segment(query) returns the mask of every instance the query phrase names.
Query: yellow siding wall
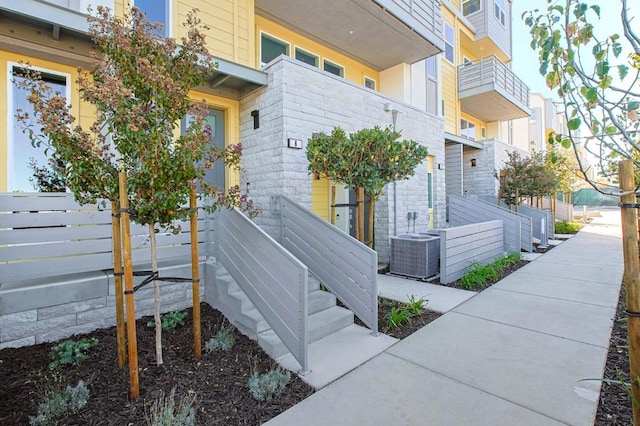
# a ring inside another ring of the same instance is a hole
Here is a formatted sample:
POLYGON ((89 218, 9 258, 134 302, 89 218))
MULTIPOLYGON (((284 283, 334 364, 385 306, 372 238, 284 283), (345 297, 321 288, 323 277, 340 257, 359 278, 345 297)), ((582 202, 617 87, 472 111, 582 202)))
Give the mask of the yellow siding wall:
POLYGON ((443 54, 441 57, 441 71, 442 97, 444 104, 445 131, 454 134, 459 134, 459 128, 460 110, 457 89, 457 70, 456 66, 459 62, 460 51, 459 44, 459 37, 457 29, 457 22, 453 15, 446 7, 442 7, 442 20, 454 28, 454 64, 448 61, 443 54))
POLYGON ((329 221, 330 209, 330 186, 331 184, 329 179, 325 177, 321 177, 319 180, 314 177, 312 179, 312 212, 323 218, 325 220, 329 221))
POLYGON ((212 55, 247 66, 255 67, 254 20, 254 0, 212 0, 208 1, 186 0, 174 0, 172 14, 172 35, 178 39, 186 35, 186 31, 182 25, 188 12, 194 9, 198 9, 198 17, 210 27, 206 39, 207 47, 212 55))
POLYGON ((322 59, 326 59, 345 68, 344 78, 358 84, 363 85, 365 76, 376 80, 376 89, 379 91, 380 81, 378 72, 348 57, 323 46, 284 27, 266 19, 256 14, 255 19, 256 29, 255 33, 256 37, 256 64, 260 64, 260 45, 261 31, 291 44, 290 54, 293 58, 295 46, 315 55, 320 56, 320 66, 322 66, 322 59))

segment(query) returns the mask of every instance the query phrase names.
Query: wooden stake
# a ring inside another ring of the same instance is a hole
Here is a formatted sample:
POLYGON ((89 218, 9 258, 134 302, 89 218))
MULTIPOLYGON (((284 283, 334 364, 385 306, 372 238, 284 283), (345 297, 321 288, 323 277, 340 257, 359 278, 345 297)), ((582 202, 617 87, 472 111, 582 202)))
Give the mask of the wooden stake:
POLYGON ((128 211, 129 205, 126 181, 126 176, 124 172, 119 172, 119 184, 120 204, 122 211, 121 220, 124 255, 124 272, 127 318, 127 332, 130 380, 130 396, 133 398, 139 398, 139 385, 136 330, 135 313, 133 286, 133 270, 131 252, 130 218, 128 211))
POLYGON ((368 239, 369 243, 368 246, 373 249, 374 229, 374 203, 373 198, 370 198, 369 215, 369 226, 368 239))
MULTIPOLYGON (((640 317, 636 313, 640 312, 640 263, 638 247, 638 232, 637 213, 635 208, 621 208, 624 263, 624 271, 623 280, 626 291, 626 310, 635 314, 627 315, 628 321, 628 331, 629 359, 632 395, 636 401, 640 401, 640 387, 638 380, 640 373, 640 317)), ((620 197, 621 203, 637 203, 634 192, 634 165, 632 160, 619 161, 619 176, 621 192, 632 192, 620 197)), ((634 425, 640 425, 640 407, 633 403, 633 421, 634 425)))
POLYGON ((365 188, 361 187, 357 189, 357 211, 358 237, 357 237, 359 241, 364 243, 365 234, 364 231, 364 189, 365 188))
POLYGON ((190 193, 190 210, 191 208, 190 223, 191 251, 192 269, 192 289, 193 311, 193 326, 194 348, 194 354, 196 358, 201 358, 201 324, 200 311, 199 272, 198 234, 197 215, 197 204, 195 187, 192 187, 190 193))
POLYGON ((331 185, 331 199, 330 216, 330 220, 332 225, 336 225, 336 206, 335 208, 336 200, 336 189, 335 185, 331 185))
POLYGON ((126 339, 125 332, 124 309, 123 280, 121 232, 120 215, 119 209, 117 201, 112 201, 112 234, 113 246, 114 268, 116 320, 116 325, 118 360, 118 366, 123 367, 126 361, 126 339))

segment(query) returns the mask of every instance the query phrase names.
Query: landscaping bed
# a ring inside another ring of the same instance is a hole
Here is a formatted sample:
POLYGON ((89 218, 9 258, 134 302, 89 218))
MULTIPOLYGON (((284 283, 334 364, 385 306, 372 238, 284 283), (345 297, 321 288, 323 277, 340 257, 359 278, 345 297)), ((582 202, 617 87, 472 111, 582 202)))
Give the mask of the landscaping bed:
MULTIPOLYGON (((133 400, 129 398, 129 374, 128 367, 118 368, 115 328, 103 329, 81 336, 100 340, 98 345, 88 350, 89 358, 77 366, 69 365, 59 367, 66 385, 75 386, 80 379, 87 382, 90 392, 88 404, 77 413, 64 419, 60 424, 97 425, 144 425, 146 411, 162 391, 168 394, 175 386, 176 396, 195 395, 196 425, 258 425, 286 410, 313 393, 313 389, 293 374, 282 396, 267 402, 259 402, 253 399, 246 384, 252 372, 265 373, 277 365, 256 343, 234 330, 235 344, 231 350, 206 353, 203 346, 224 324, 229 327, 224 316, 206 304, 201 304, 203 354, 200 360, 193 359, 191 308, 184 324, 174 332, 163 331, 164 366, 158 368, 155 363, 154 330, 146 325, 150 317, 137 320, 140 388, 140 398, 133 400)), ((15 349, 0 350, 0 425, 28 425, 30 416, 36 415, 38 402, 37 387, 42 385, 38 375, 49 370, 49 353, 54 343, 47 343, 15 349)))
MULTIPOLYGON (((617 380, 621 379, 628 383, 630 382, 629 356, 628 349, 626 316, 624 312, 626 298, 624 284, 621 290, 613 327, 604 375, 605 379, 617 380)), ((594 426, 617 425, 631 425, 633 415, 630 397, 620 384, 602 382, 602 385, 596 419, 594 426)))
MULTIPOLYGON (((87 383, 90 393, 88 403, 76 413, 63 418, 60 424, 89 425, 110 425, 145 424, 145 417, 153 403, 163 392, 167 395, 175 388, 176 400, 185 395, 193 395, 195 399, 196 424, 211 425, 258 425, 274 417, 312 394, 314 390, 293 373, 282 395, 270 401, 259 402, 253 399, 246 383, 253 372, 264 373, 275 368, 276 364, 257 344, 232 328, 220 312, 203 303, 201 307, 203 355, 198 361, 193 356, 191 309, 187 309, 185 324, 173 331, 163 330, 163 352, 164 366, 158 368, 155 363, 154 329, 147 326, 152 317, 145 317, 136 321, 139 361, 140 399, 129 399, 129 367, 118 368, 115 326, 68 339, 78 341, 83 338, 98 340, 98 344, 86 351, 89 358, 77 365, 63 365, 56 368, 63 386, 74 386, 81 380, 87 383), (236 344, 228 351, 205 352, 205 343, 222 328, 232 329, 236 344)), ((41 398, 43 377, 51 376, 50 353, 56 343, 45 343, 32 346, 0 350, 0 425, 29 425, 29 417, 36 415, 41 398)), ((442 315, 427 309, 411 317, 411 321, 386 330, 386 318, 393 308, 401 309, 404 304, 380 298, 379 311, 380 330, 400 340, 442 315)))

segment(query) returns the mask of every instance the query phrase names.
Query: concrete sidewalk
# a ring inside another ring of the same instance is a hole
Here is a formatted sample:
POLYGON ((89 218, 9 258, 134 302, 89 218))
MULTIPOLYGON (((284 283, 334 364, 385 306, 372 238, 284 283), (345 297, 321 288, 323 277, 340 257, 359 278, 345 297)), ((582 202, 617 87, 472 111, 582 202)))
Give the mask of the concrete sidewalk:
POLYGON ((613 319, 622 277, 622 248, 619 230, 613 215, 613 224, 593 222, 577 235, 456 308, 267 423, 271 426, 316 425, 560 425, 565 424, 581 426, 593 424, 598 402, 600 382, 581 379, 602 377, 613 319))

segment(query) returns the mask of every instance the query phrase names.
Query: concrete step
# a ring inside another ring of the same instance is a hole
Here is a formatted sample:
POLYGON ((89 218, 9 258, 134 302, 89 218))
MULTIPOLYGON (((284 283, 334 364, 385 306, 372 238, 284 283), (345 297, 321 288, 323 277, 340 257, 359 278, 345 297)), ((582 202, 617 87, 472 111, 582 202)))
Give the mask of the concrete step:
MULTIPOLYGON (((311 343, 321 339, 342 329, 353 324, 354 314, 350 311, 342 307, 334 306, 308 316, 308 342, 311 343)), ((264 349, 266 353, 275 358, 285 354, 289 351, 272 329, 258 334, 258 343, 264 349)))
MULTIPOLYGON (((381 333, 376 336, 372 335, 371 330, 357 325, 353 324, 309 345, 309 364, 312 370, 300 378, 317 390, 334 381, 385 350, 399 340, 381 333)), ((282 367, 294 371, 299 371, 300 366, 290 353, 288 353, 275 359, 282 367)))

